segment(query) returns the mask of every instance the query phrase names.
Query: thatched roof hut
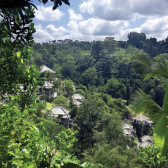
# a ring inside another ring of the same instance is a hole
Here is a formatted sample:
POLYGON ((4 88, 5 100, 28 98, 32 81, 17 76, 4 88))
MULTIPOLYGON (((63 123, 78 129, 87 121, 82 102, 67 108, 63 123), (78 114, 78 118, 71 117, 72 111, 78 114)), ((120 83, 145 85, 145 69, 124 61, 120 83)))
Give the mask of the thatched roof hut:
POLYGON ((51 116, 56 117, 69 118, 70 117, 69 113, 70 111, 66 109, 61 106, 54 106, 51 110, 51 116))
POLYGON ((55 86, 51 83, 47 81, 44 81, 44 83, 43 87, 46 89, 52 89, 53 86, 55 86))
POLYGON ((140 123, 149 125, 153 124, 153 121, 149 118, 143 114, 139 114, 139 115, 133 118, 133 119, 136 123, 140 123))
POLYGON ((80 94, 73 94, 72 98, 73 102, 73 103, 79 107, 81 105, 84 98, 85 97, 80 94))
POLYGON ((138 146, 141 147, 145 147, 154 145, 153 144, 153 143, 149 141, 145 141, 143 142, 139 142, 138 146))
POLYGON ((141 137, 141 141, 143 142, 148 141, 152 143, 154 143, 154 141, 153 137, 148 135, 143 135, 145 136, 141 137))
POLYGON ((43 65, 41 66, 40 67, 40 73, 46 72, 55 73, 57 73, 48 67, 44 65, 43 65))

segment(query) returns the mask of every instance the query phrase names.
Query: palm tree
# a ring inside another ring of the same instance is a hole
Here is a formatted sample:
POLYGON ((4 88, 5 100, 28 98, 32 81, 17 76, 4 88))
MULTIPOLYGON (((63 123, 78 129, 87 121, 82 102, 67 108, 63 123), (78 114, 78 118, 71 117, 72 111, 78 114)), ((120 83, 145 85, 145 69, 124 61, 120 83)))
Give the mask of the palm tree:
POLYGON ((135 106, 136 112, 146 111, 150 116, 154 115, 154 117, 153 117, 156 123, 154 130, 154 137, 155 145, 160 147, 160 151, 163 156, 167 156, 168 152, 168 84, 165 84, 164 79, 168 79, 168 62, 167 60, 163 60, 159 62, 155 62, 149 61, 146 56, 143 56, 139 59, 135 59, 136 62, 142 64, 145 68, 148 73, 147 74, 145 78, 146 79, 150 78, 151 77, 155 77, 162 81, 163 84, 166 88, 164 97, 163 102, 163 106, 161 107, 155 102, 147 95, 141 90, 139 90, 137 96, 134 100, 134 104, 135 106))

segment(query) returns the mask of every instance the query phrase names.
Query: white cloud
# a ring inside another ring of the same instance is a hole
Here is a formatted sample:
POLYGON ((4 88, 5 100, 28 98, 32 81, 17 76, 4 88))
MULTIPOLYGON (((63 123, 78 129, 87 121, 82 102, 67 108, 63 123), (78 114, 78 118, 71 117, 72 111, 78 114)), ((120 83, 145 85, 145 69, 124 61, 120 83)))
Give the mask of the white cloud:
POLYGON ((53 21, 60 20, 64 15, 64 13, 58 9, 54 10, 52 10, 52 6, 46 7, 41 6, 37 6, 38 10, 35 11, 35 19, 43 21, 53 21))
POLYGON ((34 26, 36 30, 37 29, 42 29, 42 25, 40 24, 34 26))
POLYGON ((47 42, 53 40, 53 37, 44 29, 36 29, 36 32, 34 34, 34 38, 35 42, 41 43, 42 42, 47 42))
POLYGON ((69 27, 71 31, 78 31, 85 35, 99 35, 108 36, 113 35, 119 32, 121 28, 124 28, 128 26, 128 22, 126 21, 106 21, 101 19, 91 18, 87 20, 78 21, 80 22, 71 21, 68 23, 68 27, 69 27))
POLYGON ((36 31, 34 35, 34 38, 35 42, 46 42, 58 39, 63 39, 65 38, 67 33, 68 33, 68 30, 67 30, 63 27, 62 26, 58 27, 58 28, 53 25, 48 25, 48 26, 44 28, 40 25, 37 25, 36 27, 35 25, 36 31))
POLYGON ((106 21, 101 19, 95 18, 90 18, 90 19, 79 21, 72 21, 74 20, 69 21, 68 26, 70 32, 70 36, 74 39, 83 40, 95 40, 97 39, 102 40, 107 36, 113 36, 119 33, 120 33, 121 30, 129 26, 127 21, 106 21))
POLYGON ((140 33, 142 32, 146 34, 148 38, 153 37, 157 38, 159 40, 165 39, 168 35, 168 16, 163 16, 165 17, 150 17, 139 27, 132 29, 128 28, 130 29, 123 30, 121 34, 120 35, 121 39, 126 39, 127 34, 129 34, 129 33, 134 31, 140 33))
POLYGON ((121 33, 122 29, 126 28, 128 26, 128 22, 126 21, 106 21, 101 19, 89 18, 91 19, 78 21, 74 20, 70 20, 68 24, 68 29, 65 28, 61 26, 60 27, 56 27, 53 25, 47 25, 44 29, 41 25, 37 25, 35 26, 36 30, 36 33, 34 34, 34 38, 36 42, 46 42, 54 40, 63 39, 69 38, 73 40, 85 40, 89 41, 94 40, 104 40, 106 36, 114 36, 121 33))
POLYGON ((156 16, 163 16, 168 15, 168 11, 167 9, 168 5, 168 1, 166 0, 162 0, 162 2, 159 0, 126 0, 98 0, 100 1, 94 0, 86 0, 88 1, 82 3, 80 6, 80 10, 83 12, 87 12, 94 15, 94 17, 96 17, 107 20, 127 20, 131 19, 135 17, 135 15, 151 16, 155 15, 156 16))
POLYGON ((65 27, 59 26, 61 27, 56 27, 53 25, 49 25, 44 28, 40 25, 36 25, 35 28, 36 28, 36 32, 34 36, 36 42, 45 42, 53 40, 63 39, 82 40, 90 41, 95 40, 104 40, 106 36, 111 36, 115 37, 116 40, 127 40, 127 36, 129 33, 134 31, 140 33, 142 32, 146 34, 148 38, 152 37, 156 37, 159 40, 165 39, 168 35, 168 16, 164 16, 166 17, 149 17, 140 27, 134 28, 129 28, 129 22, 127 21, 107 21, 100 19, 96 18, 92 18, 85 20, 70 20, 68 24, 68 28, 66 29, 65 27))
MULTIPOLYGON (((68 38, 74 40, 84 40, 88 41, 95 40, 104 40, 105 37, 109 36, 113 36, 117 40, 127 40, 127 35, 131 32, 135 31, 140 33, 141 32, 145 33, 149 39, 151 37, 155 37, 160 40, 165 39, 168 35, 168 12, 167 8, 168 4, 168 0, 162 0, 162 4, 159 0, 126 0, 128 1, 122 0, 85 0, 80 6, 81 12, 87 12, 92 15, 84 15, 83 17, 81 13, 76 13, 76 11, 72 9, 68 9, 69 19, 66 27, 61 26, 57 27, 53 24, 43 27, 40 25, 35 26, 37 30, 34 36, 36 42, 45 42, 53 40, 64 39, 68 38), (136 28, 130 28, 131 26, 136 28)), ((36 19, 50 21, 54 20, 58 20, 65 14, 58 10, 58 13, 52 14, 52 7, 42 8, 44 7, 39 7, 39 13, 36 13, 36 19)))
POLYGON ((73 9, 69 9, 68 11, 69 15, 69 19, 72 20, 82 20, 83 18, 81 14, 76 14, 73 9))
POLYGON ((53 25, 49 25, 44 28, 40 25, 36 25, 35 27, 36 29, 36 33, 34 34, 34 38, 36 42, 47 42, 53 40, 63 39, 82 40, 90 41, 95 40, 104 40, 106 36, 111 36, 115 37, 116 40, 127 40, 127 35, 131 32, 135 31, 140 33, 142 32, 146 34, 148 38, 152 37, 156 37, 159 40, 165 39, 168 35, 168 16, 166 16, 161 18, 157 17, 151 17, 146 20, 140 27, 134 28, 129 28, 129 22, 127 21, 107 21, 100 19, 96 18, 92 18, 85 20, 78 21, 74 20, 70 20, 68 24, 68 30, 64 27, 60 26, 61 27, 56 27, 53 25))

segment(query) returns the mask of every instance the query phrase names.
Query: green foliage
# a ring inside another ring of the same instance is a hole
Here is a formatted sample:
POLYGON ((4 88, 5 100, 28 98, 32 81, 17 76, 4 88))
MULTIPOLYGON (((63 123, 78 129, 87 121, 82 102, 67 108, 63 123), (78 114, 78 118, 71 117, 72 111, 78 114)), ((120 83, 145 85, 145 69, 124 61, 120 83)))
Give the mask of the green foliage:
MULTIPOLYGON (((130 100, 130 96, 139 88, 151 95, 153 100, 157 102, 162 107, 162 101, 164 93, 164 88, 160 85, 162 85, 162 81, 156 79, 143 81, 144 75, 142 70, 143 68, 132 63, 132 59, 137 58, 142 58, 147 55, 144 50, 131 46, 127 43, 128 47, 124 48, 119 48, 116 43, 119 43, 112 38, 109 37, 104 41, 85 42, 73 41, 68 42, 64 39, 61 44, 54 45, 49 43, 37 44, 34 45, 34 59, 36 64, 40 66, 41 64, 38 62, 42 62, 52 68, 60 69, 58 75, 64 79, 67 78, 73 80, 77 85, 81 84, 87 86, 89 89, 90 85, 92 86, 99 86, 100 90, 98 91, 104 93, 105 91, 104 87, 109 79, 114 78, 118 80, 120 84, 118 88, 112 96, 115 98, 119 98, 126 99, 128 104, 130 100), (114 44, 115 48, 113 51, 113 45, 114 44), (53 63, 56 65, 53 68, 53 63), (107 42, 107 45, 103 44, 107 42), (55 62, 52 61, 55 60, 55 62)), ((148 56, 149 62, 154 62, 151 60, 151 56, 148 56)), ((153 42, 152 45, 156 45, 153 42)))
POLYGON ((78 93, 84 96, 85 98, 85 91, 81 89, 79 89, 74 92, 77 93, 78 93))
POLYGON ((58 89, 59 88, 61 84, 61 80, 55 80, 53 84, 54 84, 54 88, 58 89))
POLYGON ((160 146, 161 153, 165 156, 167 156, 168 150, 168 124, 167 126, 168 121, 167 117, 168 113, 168 103, 167 105, 168 99, 168 88, 167 86, 166 92, 164 97, 163 106, 163 110, 164 112, 157 123, 155 127, 154 139, 155 141, 156 146, 160 146))
MULTIPOLYGON (((115 167, 127 168, 139 167, 143 166, 134 154, 135 150, 126 150, 127 145, 131 146, 135 145, 128 140, 123 134, 121 127, 121 118, 125 118, 129 112, 128 108, 122 99, 113 99, 107 95, 94 93, 95 91, 107 93, 116 98, 120 97, 129 101, 130 95, 139 87, 148 90, 148 81, 142 82, 143 75, 137 74, 138 70, 129 62, 135 55, 139 56, 145 52, 136 48, 143 49, 153 56, 160 52, 163 53, 167 47, 167 40, 158 43, 155 38, 146 39, 145 33, 130 33, 127 44, 123 43, 126 49, 117 48, 118 42, 109 37, 102 42, 75 42, 63 43, 63 45, 35 44, 34 60, 37 65, 45 64, 58 71, 60 78, 70 78, 62 83, 55 83, 56 89, 61 84, 65 96, 71 97, 74 92, 74 81, 78 84, 82 83, 90 88, 90 95, 86 94, 86 99, 78 109, 72 106, 75 119, 75 123, 74 127, 79 131, 77 135, 79 139, 76 143, 76 132, 69 129, 65 130, 62 126, 42 118, 36 118, 35 113, 40 117, 45 117, 41 112, 43 108, 47 114, 48 108, 39 103, 38 107, 33 106, 35 96, 34 92, 36 89, 38 74, 33 66, 29 66, 30 62, 31 51, 28 45, 32 42, 32 34, 34 30, 32 19, 34 16, 34 5, 28 0, 26 6, 20 9, 9 9, 0 10, 0 14, 3 18, 0 24, 2 32, 0 36, 0 72, 0 93, 3 98, 4 94, 21 94, 17 99, 9 95, 10 101, 0 106, 0 144, 0 167, 87 167, 85 168, 93 167, 97 168, 102 167, 99 163, 108 168, 115 167), (78 156, 85 155, 84 159, 97 163, 94 165, 88 162, 82 164, 74 157, 73 150, 73 145, 75 142, 78 147, 74 149, 78 156), (129 43, 138 48, 128 47, 129 43), (23 85, 24 90, 19 87, 23 85)), ((160 143, 164 155, 166 155, 168 143, 167 126, 167 90, 163 102, 163 108, 164 113, 157 124, 155 131, 155 144, 160 143)), ((156 75, 167 78, 167 63, 165 60, 164 64, 153 65, 154 69, 146 69, 150 71, 153 70, 146 78, 156 75)), ((138 108, 145 108, 156 107, 153 101, 149 101, 149 97, 144 94, 146 97, 138 108)), ((68 106, 66 97, 60 96, 53 101, 59 105, 68 106)), ((53 10, 64 3, 69 5, 69 0, 54 0, 53 10)), ((43 79, 52 79, 54 77, 51 73, 42 74, 43 79)), ((155 96, 157 92, 153 89, 149 89, 149 93, 157 99, 155 96)), ((161 86, 161 81, 154 83, 156 87, 161 86)), ((154 164, 149 158, 145 163, 154 164)), ((162 162, 162 156, 156 162, 162 162)), ((45 4, 49 0, 41 0, 45 4)), ((163 109, 157 105, 157 110, 163 109)), ((44 84, 39 80, 40 85, 44 84)))
POLYGON ((57 133, 61 133, 60 132, 65 130, 64 126, 63 126, 59 124, 48 120, 44 118, 39 118, 39 116, 36 120, 36 124, 39 129, 41 130, 45 129, 44 131, 46 135, 48 135, 49 138, 54 139, 55 139, 55 136, 59 134, 57 133))
POLYGON ((124 113, 129 110, 126 110, 126 108, 124 112, 124 104, 121 103, 120 99, 117 103, 117 100, 113 100, 110 96, 106 96, 101 94, 92 93, 94 94, 87 95, 87 98, 78 109, 76 112, 75 123, 77 124, 75 128, 76 128, 79 132, 77 136, 79 140, 78 141, 77 145, 78 147, 80 144, 80 149, 77 149, 77 153, 81 153, 85 150, 87 151, 92 149, 93 146, 102 146, 100 145, 104 143, 106 144, 110 144, 111 148, 112 148, 118 145, 124 147, 122 148, 126 148, 127 143, 128 144, 132 145, 126 137, 124 137, 123 132, 121 129, 121 118, 122 112, 124 113), (118 106, 120 103, 120 107, 118 106))
POLYGON ((96 85, 97 83, 98 78, 97 73, 97 72, 96 68, 92 67, 94 68, 88 68, 82 75, 82 82, 83 84, 88 86, 88 84, 92 85, 96 85))
MULTIPOLYGON (((28 0, 27 1, 27 2, 24 6, 16 8, 1 8, 0 11, 0 16, 3 18, 0 23, 1 31, 1 37, 6 38, 6 39, 9 38, 9 40, 7 44, 9 44, 9 41, 12 43, 12 45, 11 46, 15 45, 16 48, 21 45, 24 44, 32 44, 33 39, 32 34, 35 32, 34 25, 32 22, 33 17, 34 19, 35 6, 28 0)), ((5 3, 6 5, 6 2, 5 3)))
POLYGON ((140 148, 139 156, 144 164, 146 164, 144 165, 148 167, 146 168, 165 168, 166 164, 165 166, 165 163, 168 163, 168 161, 166 157, 167 156, 164 156, 160 155, 160 151, 159 147, 154 147, 150 146, 145 148, 140 148))
POLYGON ((109 52, 107 53, 111 53, 115 51, 117 46, 117 43, 114 39, 114 37, 106 37, 103 43, 104 48, 109 52))
MULTIPOLYGON (((54 10, 60 6, 61 6, 63 2, 68 5, 70 5, 69 0, 55 0, 51 2, 55 3, 54 4, 53 9, 54 10)), ((42 1, 44 4, 48 2, 48 0, 38 0, 41 2, 42 1)))
MULTIPOLYGON (((1 167, 6 166, 4 165, 11 167, 15 166, 20 167, 47 167, 45 166, 54 167, 52 166, 58 167, 64 164, 64 159, 71 159, 75 161, 75 159, 70 152, 70 148, 71 149, 75 140, 75 136, 74 138, 75 133, 69 129, 61 132, 57 134, 55 133, 56 136, 54 141, 48 138, 41 129, 38 128, 34 122, 34 116, 29 113, 34 110, 33 106, 27 107, 22 113, 18 107, 16 101, 13 96, 13 100, 9 104, 1 105, 0 107, 1 111, 0 118, 1 121, 0 126, 0 159, 1 167)), ((40 125, 44 123, 45 128, 46 120, 42 121, 44 122, 40 122, 40 125)), ((47 131, 51 131, 47 125, 47 131)), ((52 122, 47 122, 48 124, 52 122)))
POLYGON ((78 134, 79 140, 81 147, 81 151, 83 151, 83 149, 88 148, 92 143, 93 145, 93 131, 96 126, 101 122, 101 118, 103 115, 103 113, 107 113, 108 110, 109 112, 108 105, 107 107, 105 103, 100 97, 100 95, 96 94, 92 95, 87 96, 87 99, 85 100, 77 111, 75 121, 77 124, 77 129, 79 132, 78 134))
POLYGON ((101 52, 103 48, 101 42, 99 41, 95 41, 97 42, 94 42, 92 46, 91 55, 93 55, 94 56, 96 60, 98 60, 101 52))
POLYGON ((128 43, 134 46, 135 46, 140 49, 142 48, 146 40, 146 35, 144 33, 140 33, 132 32, 128 35, 128 43))
POLYGON ((68 107, 68 99, 65 97, 61 95, 57 97, 53 100, 53 102, 54 104, 59 106, 66 107, 64 108, 68 107))
POLYGON ((109 145, 107 144, 103 144, 103 143, 84 153, 86 160, 88 160, 93 163, 98 163, 102 164, 105 168, 131 168, 135 167, 140 168, 144 168, 144 167, 141 161, 136 155, 134 150, 130 150, 128 149, 126 150, 121 147, 117 146, 113 148, 109 145))
POLYGON ((132 104, 133 104, 136 113, 142 113, 142 112, 146 114, 156 123, 157 123, 163 113, 163 109, 155 102, 147 95, 141 90, 139 88, 139 90, 136 95, 134 95, 132 104))
POLYGON ((74 92, 75 87, 73 81, 71 80, 65 80, 64 83, 64 94, 68 97, 72 96, 72 95, 74 92))
MULTIPOLYGON (((138 111, 143 110, 157 112, 157 115, 159 112, 163 112, 160 115, 158 120, 157 121, 154 132, 154 136, 155 144, 156 146, 160 146, 160 152, 161 152, 163 156, 167 156, 168 148, 168 139, 167 124, 168 106, 167 101, 168 103, 168 87, 167 85, 163 101, 163 108, 162 108, 158 105, 145 94, 141 91, 138 98, 140 98, 141 99, 136 99, 139 101, 136 106, 138 111)), ((149 64, 148 62, 146 65, 147 59, 142 59, 145 61, 141 62, 144 66, 150 67, 150 73, 147 74, 145 79, 154 76, 158 77, 159 79, 162 77, 166 79, 168 78, 167 75, 168 65, 166 61, 164 61, 160 63, 149 64)))

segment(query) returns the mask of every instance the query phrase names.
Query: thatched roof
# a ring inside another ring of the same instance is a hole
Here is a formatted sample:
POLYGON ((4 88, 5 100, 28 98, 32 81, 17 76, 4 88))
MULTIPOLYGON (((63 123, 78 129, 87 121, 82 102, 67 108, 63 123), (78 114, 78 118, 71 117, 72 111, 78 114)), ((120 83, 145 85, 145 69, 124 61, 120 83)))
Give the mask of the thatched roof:
POLYGON ((79 107, 82 103, 82 101, 84 98, 85 97, 80 94, 75 94, 73 96, 72 95, 73 103, 79 107))
POLYGON ((132 119, 134 120, 142 122, 146 122, 150 124, 154 123, 153 122, 152 120, 143 114, 139 114, 139 115, 132 119))
POLYGON ((54 85, 51 83, 47 81, 44 81, 44 83, 43 87, 46 89, 51 89, 54 85))
POLYGON ((154 142, 154 141, 153 137, 148 135, 143 135, 145 136, 141 137, 141 141, 143 142, 147 141, 154 142))
POLYGON ((82 95, 77 93, 78 94, 73 94, 72 98, 78 100, 76 99, 80 100, 84 99, 84 95, 83 97, 82 95))
POLYGON ((127 135, 132 135, 132 131, 127 129, 123 129, 124 134, 127 135))
POLYGON ((43 65, 41 66, 40 67, 40 73, 46 72, 57 73, 54 71, 48 67, 44 65, 43 65))
POLYGON ((51 110, 51 115, 56 117, 61 116, 63 117, 61 118, 69 118, 70 117, 69 114, 69 110, 66 109, 61 106, 54 106, 51 110))
POLYGON ((145 141, 143 142, 139 142, 138 146, 141 147, 145 147, 154 145, 153 144, 153 143, 149 141, 145 141))
POLYGON ((133 130, 133 126, 130 124, 125 124, 121 127, 124 129, 133 130))

